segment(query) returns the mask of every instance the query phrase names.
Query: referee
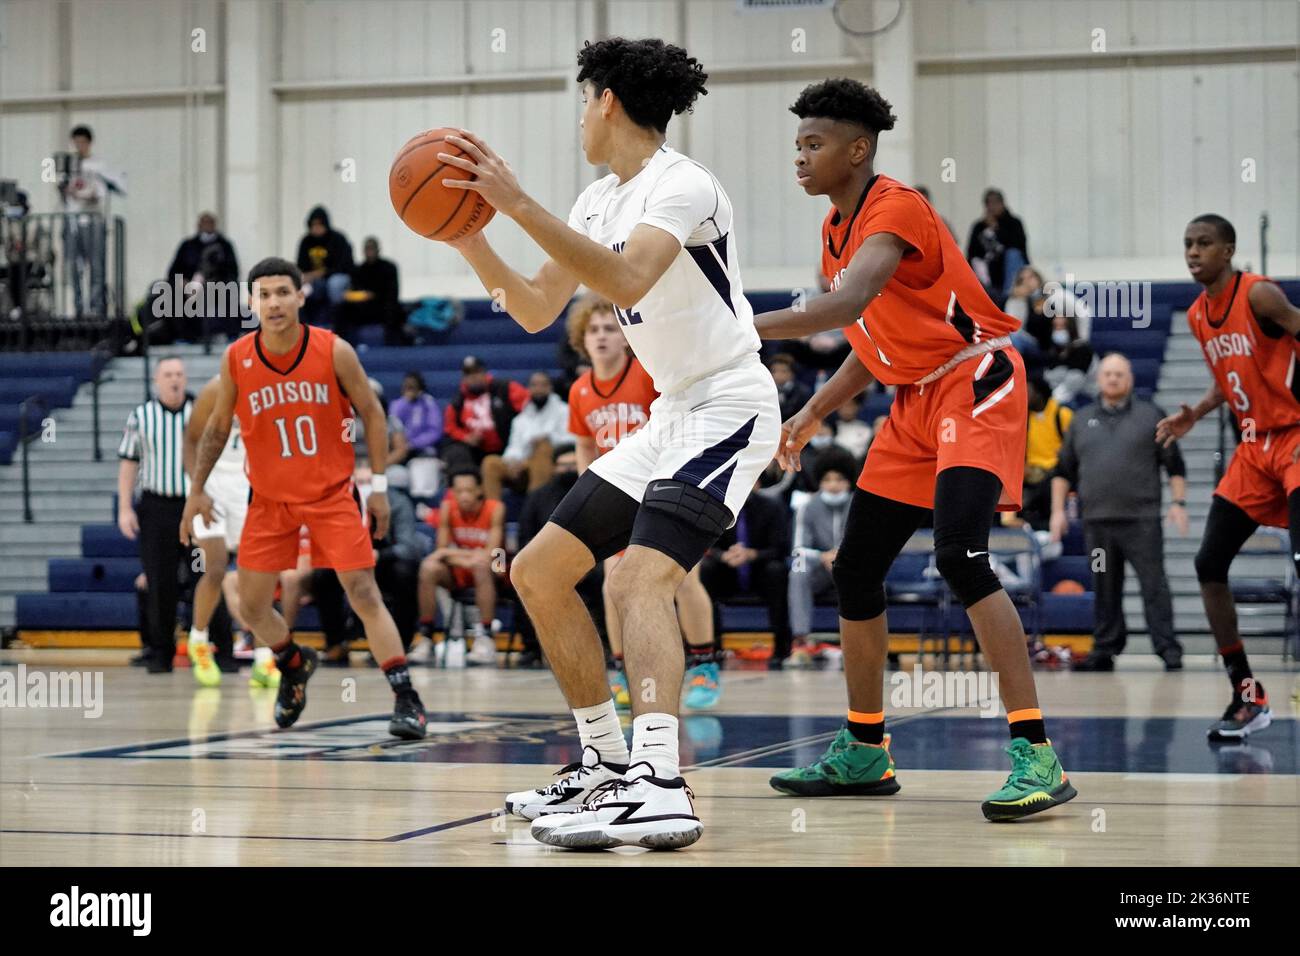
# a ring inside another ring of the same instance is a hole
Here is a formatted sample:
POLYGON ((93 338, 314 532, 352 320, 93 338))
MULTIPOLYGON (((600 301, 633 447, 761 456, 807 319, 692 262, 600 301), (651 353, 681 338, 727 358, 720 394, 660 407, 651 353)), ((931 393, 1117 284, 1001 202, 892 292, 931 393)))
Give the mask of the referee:
POLYGON ((147 583, 147 634, 143 634, 145 664, 149 673, 164 673, 172 671, 179 592, 178 567, 188 555, 177 534, 190 484, 182 462, 183 436, 192 411, 194 397, 186 392, 187 376, 182 359, 168 355, 157 362, 154 379, 156 397, 135 407, 128 417, 119 451, 118 500, 118 527, 126 538, 139 541, 139 553, 147 583), (132 503, 138 477, 141 489, 138 506, 132 503))

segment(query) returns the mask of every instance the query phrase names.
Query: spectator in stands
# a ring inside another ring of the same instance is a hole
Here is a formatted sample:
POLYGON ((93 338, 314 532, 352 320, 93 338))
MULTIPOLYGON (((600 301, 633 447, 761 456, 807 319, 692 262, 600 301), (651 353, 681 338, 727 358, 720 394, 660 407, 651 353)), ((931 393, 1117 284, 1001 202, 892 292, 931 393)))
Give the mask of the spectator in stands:
POLYGON ((178 571, 181 561, 189 563, 189 551, 180 541, 179 532, 185 499, 189 491, 189 479, 183 467, 183 433, 193 407, 193 396, 186 391, 187 380, 184 362, 177 356, 165 356, 156 363, 154 379, 155 397, 135 407, 129 415, 119 448, 118 501, 118 528, 129 540, 139 540, 140 558, 146 580, 149 622, 148 637, 153 641, 146 664, 150 673, 171 672, 173 665, 179 589, 178 571), (141 493, 138 508, 132 503, 138 478, 141 493))
POLYGON ((328 213, 323 206, 316 206, 310 212, 307 221, 307 232, 300 242, 296 262, 310 288, 304 309, 305 321, 332 323, 337 306, 341 303, 350 285, 354 259, 350 242, 344 234, 332 228, 328 213))
POLYGON ((796 378, 796 367, 794 358, 786 353, 778 353, 771 358, 768 363, 773 379, 777 386, 779 398, 782 420, 787 420, 800 410, 811 396, 812 392, 810 388, 796 378))
POLYGON ((1050 388, 1040 376, 1028 379, 1028 427, 1026 461, 1020 517, 1035 530, 1049 530, 1052 504, 1052 477, 1055 471, 1064 437, 1070 426, 1075 413, 1069 407, 1063 406, 1052 397, 1050 388))
POLYGON ((873 436, 872 427, 859 417, 863 401, 863 394, 852 397, 838 409, 833 420, 834 436, 834 445, 848 451, 857 462, 863 461, 873 436))
MULTIPOLYGON (((930 190, 927 186, 918 184, 913 187, 918 192, 933 206, 930 190)), ((953 237, 955 241, 959 242, 957 235, 950 221, 943 216, 939 215, 940 219, 949 232, 953 237)))
POLYGON ((167 271, 169 280, 179 276, 182 284, 239 281, 238 261, 233 245, 227 237, 219 231, 217 218, 213 213, 205 211, 199 214, 196 234, 181 242, 167 271))
POLYGON ((1021 267, 1029 262, 1026 233, 1020 220, 1007 209, 1002 191, 990 187, 983 195, 984 216, 972 224, 967 244, 966 255, 976 273, 996 301, 1001 302, 1005 300, 1021 267))
MULTIPOLYGON (((418 576, 423 549, 421 536, 416 529, 415 505, 407 493, 405 472, 390 473, 388 497, 391 509, 391 518, 386 536, 374 542, 375 576, 385 603, 391 612, 405 650, 410 650, 418 624, 418 576)), ((312 572, 310 587, 326 638, 326 653, 323 663, 347 666, 349 651, 348 640, 362 625, 351 621, 345 605, 345 593, 336 573, 331 569, 320 568, 312 572)), ((363 501, 367 498, 371 476, 369 467, 361 464, 353 475, 363 501)))
POLYGON ((405 315, 399 302, 399 277, 397 265, 391 261, 380 257, 378 239, 368 236, 363 243, 363 262, 352 269, 350 287, 344 294, 344 301, 337 311, 336 331, 354 345, 357 328, 367 325, 383 325, 385 346, 400 346, 408 344, 404 333, 405 315))
POLYGON ((109 192, 123 192, 121 180, 110 172, 103 161, 92 155, 93 132, 88 126, 79 125, 70 132, 71 146, 75 153, 76 170, 57 179, 63 211, 66 215, 63 225, 64 252, 68 284, 72 286, 75 311, 78 317, 85 315, 82 281, 84 273, 89 270, 89 315, 105 317, 106 297, 105 282, 106 226, 109 192))
POLYGON ((796 512, 792 564, 789 579, 790 626, 793 638, 791 663, 807 664, 814 650, 807 642, 812 630, 814 604, 837 599, 831 571, 843 533, 852 493, 852 487, 858 471, 853 460, 843 451, 837 450, 826 455, 818 464, 818 493, 807 499, 796 512))
POLYGON ((409 371, 404 377, 401 394, 390 406, 390 415, 398 420, 405 428, 408 451, 407 457, 418 455, 436 455, 438 443, 442 436, 444 424, 441 411, 435 399, 428 393, 422 376, 417 371, 409 371))
POLYGON ((835 429, 830 419, 822 422, 818 431, 800 452, 800 469, 795 475, 793 485, 794 491, 815 492, 818 488, 818 478, 820 461, 824 455, 832 455, 842 450, 835 445, 835 429))
POLYGON ((468 659, 473 663, 491 665, 496 663, 495 633, 498 626, 495 617, 499 579, 503 580, 506 571, 504 545, 505 508, 500 501, 485 498, 480 475, 476 469, 451 472, 448 491, 438 511, 427 516, 425 521, 437 528, 436 549, 420 563, 418 583, 420 620, 431 625, 438 587, 453 591, 473 588, 480 619, 473 627, 474 644, 468 659))
POLYGON ((1042 355, 1046 368, 1044 378, 1053 388, 1053 395, 1061 404, 1070 404, 1079 394, 1092 390, 1098 370, 1096 356, 1092 346, 1080 337, 1075 317, 1066 315, 1056 315, 1051 320, 1050 342, 1043 348, 1042 355))
MULTIPOLYGON (((553 450, 553 474, 550 481, 528 494, 519 518, 518 529, 518 550, 522 550, 542 529, 559 503, 578 480, 578 460, 575 447, 572 443, 557 445, 553 450)), ((578 584, 576 590, 593 617, 601 633, 605 629, 601 566, 599 562, 578 584)), ((518 662, 519 666, 531 667, 541 664, 541 652, 535 629, 520 600, 514 601, 514 619, 522 640, 523 652, 518 662)))
POLYGON ((774 662, 777 667, 790 655, 791 635, 788 608, 788 574, 787 557, 790 552, 789 514, 783 503, 766 495, 751 493, 732 527, 725 531, 700 562, 700 577, 714 604, 715 633, 722 634, 719 604, 743 594, 761 600, 767 607, 769 624, 774 636, 774 662))
POLYGON ((550 480, 553 469, 553 448, 574 441, 568 430, 569 406, 554 390, 549 374, 539 370, 530 375, 528 387, 529 401, 515 417, 510 425, 509 440, 501 455, 486 455, 482 465, 485 493, 488 498, 500 498, 503 486, 508 486, 517 492, 534 491, 550 480))
POLYGON ((1187 533, 1185 466, 1176 442, 1164 447, 1156 441, 1156 425, 1166 415, 1162 409, 1133 395, 1134 380, 1131 365, 1124 356, 1112 352, 1102 361, 1099 374, 1100 400, 1081 409, 1075 416, 1062 445, 1052 487, 1051 539, 1060 541, 1067 533, 1066 498, 1072 487, 1078 491, 1087 550, 1093 557, 1095 604, 1094 648, 1087 658, 1075 665, 1078 670, 1111 671, 1127 640, 1123 602, 1125 562, 1132 564, 1139 578, 1147 625, 1154 649, 1168 670, 1181 670, 1182 648, 1175 635, 1170 591, 1164 567, 1160 474, 1162 467, 1167 474, 1172 502, 1165 517, 1181 536, 1187 533))
POLYGON ((1039 360, 1040 353, 1050 340, 1050 321, 1043 313, 1042 302, 1045 298, 1043 277, 1037 269, 1027 265, 1020 269, 1014 280, 1008 297, 1003 307, 1007 313, 1020 321, 1021 327, 1011 335, 1013 343, 1025 359, 1027 364, 1036 364, 1039 360))
MULTIPOLYGON (((204 305, 211 301, 218 303, 217 313, 196 317, 167 315, 170 336, 162 341, 193 338, 197 339, 202 330, 198 326, 206 318, 208 328, 234 336, 241 334, 238 295, 226 295, 224 286, 210 294, 207 290, 209 284, 237 283, 239 278, 238 260, 232 242, 219 231, 216 215, 206 211, 199 214, 196 233, 180 243, 166 272, 167 284, 179 282, 187 293, 196 288, 204 305), (191 326, 187 329, 179 324, 186 319, 191 326)), ((151 343, 161 340, 151 334, 151 343)))
POLYGON ((477 469, 488 454, 500 454, 508 443, 513 420, 529 402, 531 393, 522 385, 513 381, 500 381, 493 378, 482 361, 474 356, 466 356, 462 363, 462 376, 459 393, 446 405, 444 417, 444 433, 441 456, 449 472, 477 469))

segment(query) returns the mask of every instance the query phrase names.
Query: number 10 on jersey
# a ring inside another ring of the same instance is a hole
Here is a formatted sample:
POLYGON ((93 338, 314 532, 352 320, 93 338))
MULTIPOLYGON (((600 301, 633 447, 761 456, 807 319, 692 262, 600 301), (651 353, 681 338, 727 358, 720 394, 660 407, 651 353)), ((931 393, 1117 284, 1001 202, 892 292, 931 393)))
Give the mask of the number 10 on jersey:
MULTIPOLYGON (((317 439, 314 419, 309 415, 302 415, 293 420, 293 428, 296 438, 298 453, 305 456, 314 456, 317 452, 317 439)), ((281 441, 281 458, 288 458, 294 455, 285 418, 276 418, 275 422, 281 441)))

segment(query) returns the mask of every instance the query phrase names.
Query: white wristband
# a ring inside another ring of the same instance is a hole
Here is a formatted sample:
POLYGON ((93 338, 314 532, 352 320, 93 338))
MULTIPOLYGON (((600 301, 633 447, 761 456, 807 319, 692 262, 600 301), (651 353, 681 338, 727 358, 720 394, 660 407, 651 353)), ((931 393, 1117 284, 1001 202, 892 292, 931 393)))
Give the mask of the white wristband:
POLYGON ((371 476, 370 487, 372 493, 386 493, 388 488, 388 483, 386 475, 382 474, 376 474, 371 476))

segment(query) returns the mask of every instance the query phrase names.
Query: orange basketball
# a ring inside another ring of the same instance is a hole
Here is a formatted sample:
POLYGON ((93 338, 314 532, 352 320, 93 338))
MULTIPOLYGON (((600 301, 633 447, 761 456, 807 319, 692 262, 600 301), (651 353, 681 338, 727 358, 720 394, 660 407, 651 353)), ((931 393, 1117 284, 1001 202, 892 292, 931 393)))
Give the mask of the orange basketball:
POLYGON ((466 155, 459 147, 445 141, 446 135, 459 133, 456 129, 438 128, 422 133, 406 143, 396 156, 390 170, 389 189, 393 207, 404 223, 417 234, 429 239, 448 241, 463 238, 483 228, 494 217, 495 209, 474 190, 450 189, 442 185, 444 179, 471 179, 471 173, 438 160, 438 154, 466 155))
POLYGON ((1076 581, 1069 579, 1064 579, 1057 582, 1052 589, 1052 593, 1063 594, 1079 594, 1086 593, 1083 585, 1076 581))

